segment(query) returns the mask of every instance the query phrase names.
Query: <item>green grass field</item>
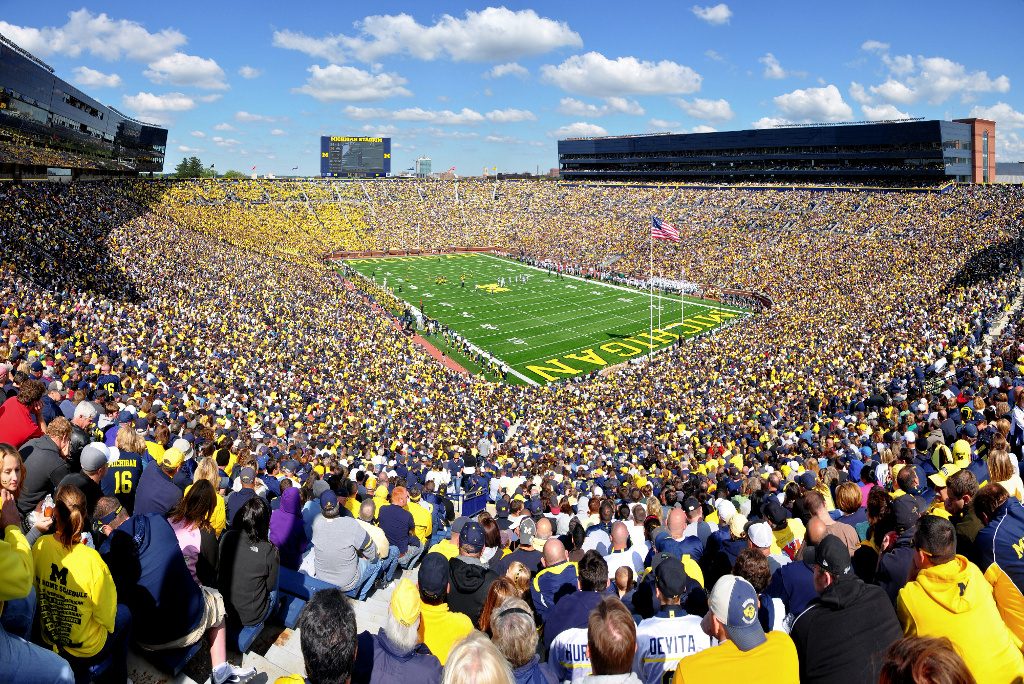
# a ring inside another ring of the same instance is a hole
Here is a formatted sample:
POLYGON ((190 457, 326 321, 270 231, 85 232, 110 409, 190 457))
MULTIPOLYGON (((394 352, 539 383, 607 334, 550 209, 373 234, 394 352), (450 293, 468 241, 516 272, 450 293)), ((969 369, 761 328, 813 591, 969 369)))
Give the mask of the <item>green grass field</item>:
POLYGON ((706 300, 685 297, 685 321, 679 296, 656 296, 654 302, 654 332, 650 330, 651 305, 649 292, 566 276, 562 278, 510 260, 484 254, 453 254, 438 256, 395 257, 347 260, 347 266, 387 287, 400 299, 457 332, 467 341, 504 363, 519 382, 543 384, 612 366, 673 345, 681 337, 692 337, 750 314, 744 309, 706 300), (459 281, 465 275, 465 287, 459 281))

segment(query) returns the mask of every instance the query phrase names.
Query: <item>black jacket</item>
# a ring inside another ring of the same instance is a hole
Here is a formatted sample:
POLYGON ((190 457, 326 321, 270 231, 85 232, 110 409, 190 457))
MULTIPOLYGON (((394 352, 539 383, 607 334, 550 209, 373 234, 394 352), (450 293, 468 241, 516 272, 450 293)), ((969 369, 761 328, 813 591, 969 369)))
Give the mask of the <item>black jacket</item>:
POLYGON ((70 472, 75 473, 81 471, 80 458, 81 453, 85 446, 93 441, 88 433, 77 425, 72 425, 72 430, 68 463, 70 472))
POLYGON ((838 579, 795 620, 790 635, 798 652, 801 683, 856 684, 872 684, 878 680, 885 653, 890 645, 902 637, 902 631, 892 604, 882 588, 867 584, 852 574, 838 579))
POLYGON ((913 544, 913 530, 907 530, 902 533, 891 547, 881 554, 875 581, 885 592, 889 597, 891 602, 894 606, 900 590, 907 584, 910 572, 913 566, 914 553, 913 544))
POLYGON ((462 613, 468 616, 476 627, 479 628, 479 619, 490 585, 499 577, 495 572, 484 566, 468 562, 459 556, 450 560, 451 587, 448 597, 448 604, 452 612, 462 613))
POLYGON ((20 450, 25 466, 24 484, 16 506, 24 519, 47 494, 53 494, 60 483, 69 472, 68 466, 55 442, 47 435, 27 441, 20 450))

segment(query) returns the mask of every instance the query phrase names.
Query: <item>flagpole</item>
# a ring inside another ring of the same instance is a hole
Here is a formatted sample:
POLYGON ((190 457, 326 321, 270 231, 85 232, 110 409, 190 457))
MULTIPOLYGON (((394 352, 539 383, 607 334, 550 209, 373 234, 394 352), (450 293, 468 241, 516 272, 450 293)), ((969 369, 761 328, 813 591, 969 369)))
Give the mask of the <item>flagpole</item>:
MULTIPOLYGON (((684 267, 680 256, 680 287, 681 309, 681 328, 685 328, 685 311, 684 288, 684 267)), ((685 335, 685 331, 681 330, 681 335, 685 335)))
MULTIPOLYGON (((653 342, 653 317, 654 313, 653 304, 653 236, 654 223, 652 218, 652 223, 649 229, 650 235, 649 260, 649 280, 650 302, 650 329, 649 334, 653 342)), ((653 354, 653 346, 649 351, 649 356, 653 354)))

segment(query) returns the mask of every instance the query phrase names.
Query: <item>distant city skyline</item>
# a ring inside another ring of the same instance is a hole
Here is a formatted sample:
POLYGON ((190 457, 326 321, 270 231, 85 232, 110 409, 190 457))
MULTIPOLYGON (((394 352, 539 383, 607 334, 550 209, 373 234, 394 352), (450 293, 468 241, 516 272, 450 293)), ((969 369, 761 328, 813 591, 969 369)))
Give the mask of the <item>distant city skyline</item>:
POLYGON ((54 67, 58 75, 97 99, 139 119, 170 127, 165 172, 185 157, 197 156, 220 171, 232 168, 264 174, 318 175, 320 135, 357 135, 392 137, 392 171, 412 168, 418 156, 430 157, 435 172, 454 166, 460 175, 479 175, 484 167, 510 173, 557 167, 556 139, 581 136, 748 129, 790 124, 898 119, 983 117, 997 121, 997 160, 1024 160, 1024 76, 1018 56, 1024 2, 986 3, 968 15, 960 3, 867 3, 855 6, 820 3, 646 3, 637 10, 603 0, 589 3, 508 4, 389 3, 383 8, 331 3, 228 2, 205 6, 183 3, 5 4, 0 33, 54 67), (950 16, 984 19, 984 41, 970 24, 949 24, 950 16))

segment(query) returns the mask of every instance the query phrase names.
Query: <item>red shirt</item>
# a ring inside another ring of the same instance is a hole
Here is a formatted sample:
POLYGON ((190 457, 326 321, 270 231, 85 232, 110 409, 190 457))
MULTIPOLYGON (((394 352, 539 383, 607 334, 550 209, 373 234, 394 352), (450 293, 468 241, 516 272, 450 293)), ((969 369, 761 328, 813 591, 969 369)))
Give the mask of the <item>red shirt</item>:
POLYGON ((0 407, 0 442, 9 444, 19 449, 26 442, 31 439, 42 436, 42 432, 39 426, 34 420, 32 412, 15 397, 8 398, 0 407))

